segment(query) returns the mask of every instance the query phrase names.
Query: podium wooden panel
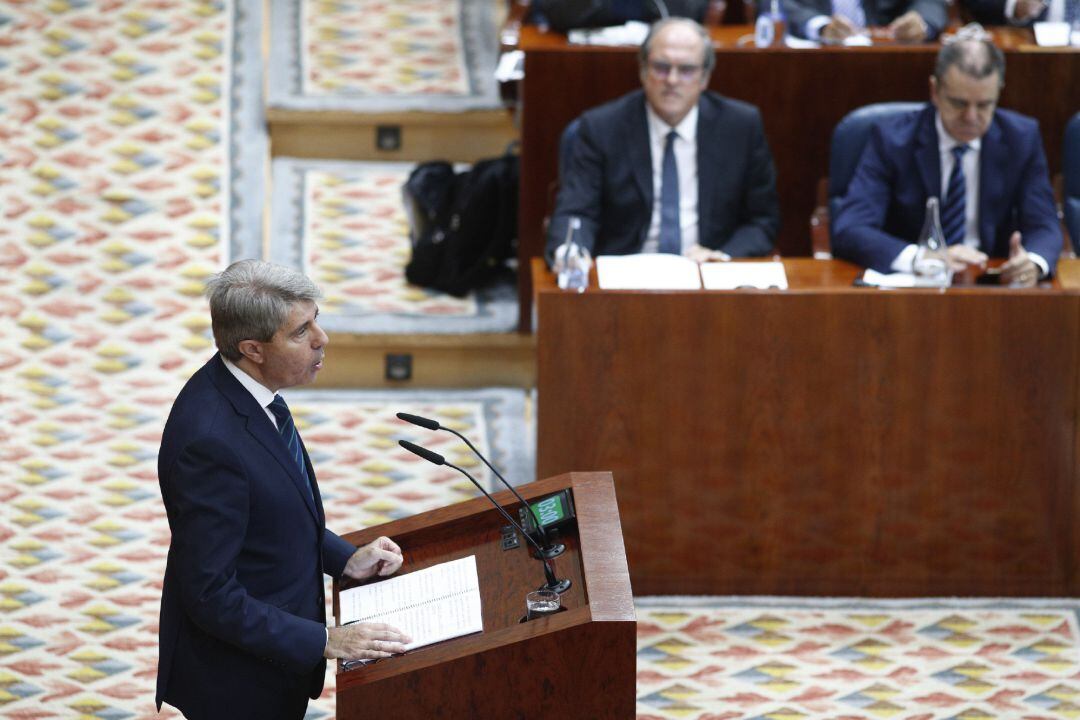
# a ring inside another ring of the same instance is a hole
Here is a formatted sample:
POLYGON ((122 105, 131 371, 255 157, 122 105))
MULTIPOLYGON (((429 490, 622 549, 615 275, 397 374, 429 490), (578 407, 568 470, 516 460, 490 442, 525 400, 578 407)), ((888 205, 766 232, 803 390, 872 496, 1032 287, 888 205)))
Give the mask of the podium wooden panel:
MULTIPOLYGON (((500 530, 506 522, 483 497, 347 535, 349 541, 359 545, 386 534, 401 546, 405 558, 402 573, 475 554, 480 582, 484 632, 461 637, 337 674, 337 717, 393 719, 578 717, 624 719, 635 717, 636 623, 613 482, 610 473, 571 473, 521 486, 518 491, 529 501, 571 487, 577 512, 577 527, 561 536, 568 550, 553 561, 559 578, 570 577, 574 584, 562 597, 564 612, 522 624, 526 593, 544 582, 543 566, 529 555, 525 545, 505 552, 500 545, 500 530)), ((513 516, 520 505, 508 491, 493 495, 513 516)), ((338 594, 346 585, 334 584, 335 617, 339 617, 338 594)))
MULTIPOLYGON (((818 179, 827 175, 831 131, 847 112, 869 103, 888 101, 925 101, 938 44, 905 45, 883 44, 865 48, 826 47, 817 49, 757 48, 744 42, 752 36, 753 26, 723 26, 710 29, 717 47, 717 62, 709 88, 759 106, 777 170, 777 184, 782 220, 776 248, 785 256, 810 256, 808 222, 816 201, 815 190, 818 179)), ((529 259, 543 253, 543 218, 551 209, 548 188, 557 177, 559 137, 567 124, 584 111, 639 87, 636 49, 569 45, 564 35, 523 27, 520 44, 525 54, 525 77, 521 82, 521 169, 519 219, 519 247, 521 328, 530 328, 531 285, 528 270, 529 259)), ((1066 121, 1080 108, 1075 91, 1063 102, 1047 102, 1047 88, 1080 88, 1080 53, 1074 48, 1037 48, 1029 28, 993 28, 995 41, 1006 51, 1006 79, 1000 106, 1038 117, 1051 173, 1060 171, 1062 138, 1066 121)))
MULTIPOLYGON (((638 594, 672 593, 897 596, 1058 596, 1080 594, 1077 547, 1080 507, 1077 458, 1080 292, 1057 289, 972 288, 943 291, 892 291, 815 285, 813 277, 854 277, 847 263, 786 260, 791 291, 565 293, 542 289, 538 295, 538 473, 610 468, 616 479, 633 586, 638 594)), ((538 285, 552 286, 542 267, 534 267, 538 285)))

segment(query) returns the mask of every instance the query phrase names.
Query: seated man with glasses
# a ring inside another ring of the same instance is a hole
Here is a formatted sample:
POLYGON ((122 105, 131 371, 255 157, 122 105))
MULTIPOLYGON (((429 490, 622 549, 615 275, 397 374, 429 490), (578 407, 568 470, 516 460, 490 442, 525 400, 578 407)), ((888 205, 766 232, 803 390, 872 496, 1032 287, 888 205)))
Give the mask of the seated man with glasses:
POLYGON ((572 217, 581 221, 573 239, 591 256, 657 252, 681 253, 698 261, 769 254, 780 223, 773 162, 757 107, 705 91, 716 57, 707 31, 691 19, 673 18, 655 23, 641 48, 639 58, 642 89, 583 113, 563 175, 554 214, 549 225, 546 253, 549 263, 560 269, 572 217))

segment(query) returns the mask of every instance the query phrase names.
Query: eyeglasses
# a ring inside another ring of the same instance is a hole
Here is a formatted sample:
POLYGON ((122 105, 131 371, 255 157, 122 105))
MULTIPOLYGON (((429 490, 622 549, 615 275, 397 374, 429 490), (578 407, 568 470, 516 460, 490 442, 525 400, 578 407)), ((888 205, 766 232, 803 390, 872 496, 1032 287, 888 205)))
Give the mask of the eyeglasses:
POLYGON ((675 65, 661 61, 650 60, 647 64, 649 73, 655 78, 659 80, 664 80, 670 77, 671 72, 675 70, 680 81, 688 82, 696 79, 703 69, 703 65, 675 65))

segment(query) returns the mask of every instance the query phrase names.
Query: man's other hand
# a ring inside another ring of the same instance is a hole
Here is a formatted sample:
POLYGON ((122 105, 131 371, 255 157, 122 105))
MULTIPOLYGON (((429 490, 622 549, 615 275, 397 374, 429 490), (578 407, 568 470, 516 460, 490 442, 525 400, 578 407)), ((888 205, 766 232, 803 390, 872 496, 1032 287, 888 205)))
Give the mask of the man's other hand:
POLYGON ((346 659, 351 660, 384 658, 405 652, 405 645, 412 641, 409 637, 394 627, 381 623, 357 623, 327 629, 327 642, 323 656, 328 659, 346 659))
POLYGON ((823 41, 830 43, 839 43, 858 32, 858 28, 849 19, 842 15, 834 14, 826 25, 822 26, 820 30, 820 36, 823 41))
POLYGON ((707 248, 698 244, 695 244, 686 249, 684 256, 698 263, 717 261, 731 261, 731 256, 719 250, 707 248))
POLYGON ((1038 282, 1041 272, 1038 266, 1030 257, 1022 245, 1022 237, 1019 231, 1012 233, 1010 240, 1009 258, 1001 267, 1001 283, 1014 287, 1032 287, 1038 282))
POLYGON ((955 272, 963 272, 969 268, 974 268, 980 271, 985 270, 988 257, 986 254, 972 247, 961 244, 948 246, 946 255, 950 268, 955 272))
POLYGON ((387 576, 394 574, 401 566, 403 561, 401 550, 392 540, 383 536, 356 550, 347 562, 344 572, 346 576, 356 579, 366 579, 376 575, 387 576))
POLYGON ((928 26, 925 20, 915 10, 910 10, 897 18, 887 27, 893 37, 900 42, 921 42, 927 39, 928 26))
POLYGON ((1017 0, 1013 12, 1013 19, 1023 22, 1033 20, 1039 16, 1047 6, 1046 0, 1017 0))

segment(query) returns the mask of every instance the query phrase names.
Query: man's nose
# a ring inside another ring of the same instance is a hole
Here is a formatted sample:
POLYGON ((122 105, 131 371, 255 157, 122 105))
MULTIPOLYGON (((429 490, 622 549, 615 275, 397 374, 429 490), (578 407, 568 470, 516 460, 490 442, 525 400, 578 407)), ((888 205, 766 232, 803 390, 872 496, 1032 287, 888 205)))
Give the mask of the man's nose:
POLYGON ((328 336, 318 323, 313 323, 313 331, 312 335, 313 339, 313 348, 320 348, 324 346, 328 343, 328 336))

